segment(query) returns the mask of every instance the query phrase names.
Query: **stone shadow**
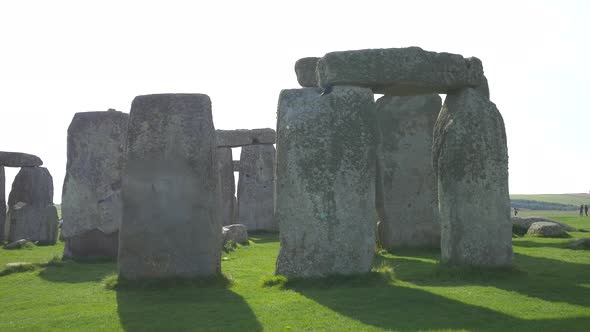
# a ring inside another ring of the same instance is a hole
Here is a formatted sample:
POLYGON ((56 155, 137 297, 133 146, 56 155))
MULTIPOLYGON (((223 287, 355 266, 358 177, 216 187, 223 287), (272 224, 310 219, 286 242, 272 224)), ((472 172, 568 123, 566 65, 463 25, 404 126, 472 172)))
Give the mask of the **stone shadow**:
POLYGON ((106 262, 87 262, 83 263, 67 260, 60 266, 48 266, 41 271, 39 275, 41 278, 51 282, 71 283, 92 282, 100 282, 106 276, 117 271, 117 263, 112 261, 106 262))
POLYGON ((117 290, 118 315, 125 331, 223 331, 236 330, 236 325, 240 331, 262 331, 262 327, 249 306, 242 297, 228 289, 222 288, 203 288, 186 286, 180 287, 145 290, 127 289, 117 290))
POLYGON ((566 242, 544 243, 539 242, 535 241, 521 240, 523 241, 513 241, 513 246, 523 247, 530 248, 539 248, 543 247, 550 248, 555 248, 568 249, 567 244, 575 240, 569 240, 566 242))
POLYGON ((395 271, 395 275, 397 279, 423 286, 449 287, 473 285, 489 286, 509 291, 513 291, 531 297, 553 302, 565 302, 571 304, 585 306, 590 308, 590 288, 580 286, 580 284, 590 284, 590 265, 566 262, 547 258, 536 257, 520 254, 515 254, 515 268, 511 270, 495 270, 475 269, 441 266, 437 263, 426 262, 412 257, 398 257, 392 258, 380 256, 379 259, 386 261, 388 265, 393 266, 395 271))
POLYGON ((388 330, 415 331, 434 330, 516 331, 563 331, 567 330, 578 331, 584 330, 590 323, 590 317, 566 319, 554 319, 532 320, 520 319, 506 314, 482 307, 471 305, 422 290, 408 287, 392 286, 372 288, 333 288, 327 289, 296 287, 291 288, 306 297, 341 314, 369 325, 388 330))

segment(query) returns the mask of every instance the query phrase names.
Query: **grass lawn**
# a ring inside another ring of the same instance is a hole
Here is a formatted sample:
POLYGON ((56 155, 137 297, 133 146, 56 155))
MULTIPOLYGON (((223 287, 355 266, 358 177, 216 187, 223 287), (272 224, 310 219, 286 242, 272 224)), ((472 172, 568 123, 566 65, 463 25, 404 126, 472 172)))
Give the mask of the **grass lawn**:
MULTIPOLYGON (((399 330, 404 331, 447 330, 502 331, 590 331, 590 250, 569 250, 563 245, 577 238, 590 237, 590 232, 571 232, 571 239, 514 238, 515 271, 486 271, 462 269, 440 268, 437 263, 439 251, 409 250, 378 254, 376 266, 389 265, 394 271, 392 280, 361 282, 356 279, 337 279, 313 283, 290 283, 286 289, 261 286, 263 278, 273 275, 278 246, 277 235, 252 235, 250 244, 223 256, 222 269, 234 281, 230 287, 209 287, 183 286, 172 288, 107 290, 101 282, 104 277, 116 271, 116 264, 112 262, 84 263, 68 261, 61 266, 50 266, 33 271, 0 276, 0 331, 24 330, 141 331, 229 330, 234 331, 316 331, 320 330, 345 331, 399 330)), ((44 262, 61 253, 64 245, 9 251, 0 249, 0 266, 17 261, 44 262)), ((575 227, 590 229, 590 218, 560 216, 556 218, 575 227)))
POLYGON ((517 194, 513 194, 509 196, 512 199, 518 199, 538 201, 544 202, 566 204, 574 205, 579 206, 582 204, 590 204, 590 194, 537 194, 525 195, 517 194))

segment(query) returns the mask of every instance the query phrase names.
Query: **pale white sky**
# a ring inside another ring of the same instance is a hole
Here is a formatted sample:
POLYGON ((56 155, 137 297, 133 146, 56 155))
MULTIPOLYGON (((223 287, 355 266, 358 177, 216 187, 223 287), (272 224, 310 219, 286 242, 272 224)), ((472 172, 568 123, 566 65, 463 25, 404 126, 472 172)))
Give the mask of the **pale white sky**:
MULTIPOLYGON (((507 129, 510 160, 510 193, 545 193, 588 192, 590 188, 588 137, 590 133, 590 110, 585 101, 588 88, 590 49, 590 2, 582 1, 274 1, 94 1, 20 1, 0 2, 0 150, 28 152, 41 156, 54 178, 55 202, 61 202, 61 189, 65 172, 67 128, 75 112, 114 109, 128 113, 134 95, 173 92, 207 93, 212 99, 215 127, 221 129, 275 127, 278 96, 281 89, 298 87, 293 68, 296 59, 340 50, 417 46, 433 51, 457 53, 481 58, 490 84, 491 97, 503 114, 507 129)), ((7 169, 7 195, 17 169, 7 169)))

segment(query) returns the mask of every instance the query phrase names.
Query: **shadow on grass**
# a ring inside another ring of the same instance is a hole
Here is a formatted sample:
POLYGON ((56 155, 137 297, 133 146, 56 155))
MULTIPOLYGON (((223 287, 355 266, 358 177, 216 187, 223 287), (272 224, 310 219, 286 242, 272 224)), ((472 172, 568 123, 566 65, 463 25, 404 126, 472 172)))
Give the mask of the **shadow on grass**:
POLYGON ((39 274, 41 278, 51 282, 71 283, 94 282, 100 282, 105 276, 114 272, 117 268, 116 263, 111 261, 109 262, 103 262, 83 263, 69 260, 64 262, 63 265, 59 267, 48 267, 43 270, 39 274))
POLYGON ((515 267, 511 269, 489 269, 446 267, 434 262, 429 262, 411 257, 387 257, 379 256, 377 260, 382 260, 394 267, 395 275, 397 279, 423 286, 450 287, 472 285, 489 286, 526 295, 548 301, 557 302, 566 302, 572 304, 590 307, 590 288, 578 286, 590 282, 590 265, 573 263, 546 258, 542 258, 519 254, 515 254, 515 267))
POLYGON ((222 331, 229 330, 252 331, 261 331, 262 327, 254 314, 243 298, 230 290, 222 288, 203 288, 187 286, 183 287, 147 290, 125 289, 117 290, 117 302, 120 321, 125 331, 222 331))
POLYGON ((523 247, 530 248, 539 248, 543 247, 552 248, 558 248, 567 249, 567 244, 571 242, 554 242, 550 243, 533 241, 523 240, 519 240, 521 241, 513 241, 513 246, 523 247))
POLYGON ((260 244, 276 242, 278 242, 278 233, 272 232, 256 231, 254 232, 248 232, 249 240, 255 243, 260 244))

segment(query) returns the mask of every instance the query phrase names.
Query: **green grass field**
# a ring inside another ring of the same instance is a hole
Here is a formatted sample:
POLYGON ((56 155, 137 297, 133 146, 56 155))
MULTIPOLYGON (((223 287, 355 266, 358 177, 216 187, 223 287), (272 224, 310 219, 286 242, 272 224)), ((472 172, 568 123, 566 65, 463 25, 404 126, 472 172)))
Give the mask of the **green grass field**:
MULTIPOLYGON (((590 331, 590 250, 567 250, 564 244, 577 238, 590 237, 590 232, 571 232, 572 239, 514 238, 515 270, 497 271, 442 268, 437 263, 439 251, 407 250, 378 254, 375 265, 393 268, 393 279, 365 282, 363 278, 332 279, 310 283, 289 284, 287 288, 262 287, 262 279, 273 275, 278 246, 277 235, 252 235, 250 244, 223 256, 222 271, 234 281, 230 287, 204 287, 188 286, 147 289, 124 288, 117 290, 107 290, 100 281, 117 270, 114 262, 83 263, 67 261, 61 266, 50 266, 31 272, 16 273, 0 277, 0 331, 58 331, 185 331, 190 330, 223 331, 371 331, 390 330, 413 331, 438 330, 510 331, 590 331)), ((63 251, 63 244, 12 251, 0 249, 0 266, 16 261, 45 262, 63 251)), ((590 230, 590 218, 558 216, 559 220, 578 228, 590 230)))
POLYGON ((582 204, 590 204, 590 194, 540 194, 522 195, 519 194, 515 195, 510 195, 511 199, 518 199, 538 201, 544 202, 565 204, 569 204, 578 206, 582 204))

